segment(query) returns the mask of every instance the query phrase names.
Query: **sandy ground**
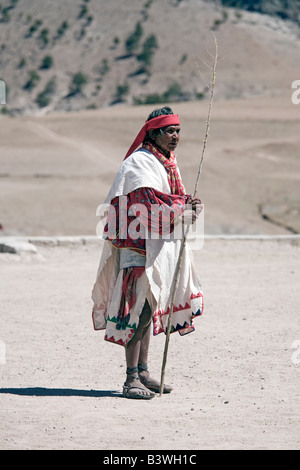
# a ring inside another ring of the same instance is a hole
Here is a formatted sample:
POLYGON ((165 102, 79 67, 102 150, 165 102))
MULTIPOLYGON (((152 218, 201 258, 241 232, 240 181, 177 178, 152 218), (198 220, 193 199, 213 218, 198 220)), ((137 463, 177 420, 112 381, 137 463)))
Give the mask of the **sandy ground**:
MULTIPOLYGON (((186 337, 171 336, 165 380, 175 388, 171 394, 145 402, 124 399, 121 394, 125 373, 124 348, 104 342, 104 334, 93 330, 91 315, 91 293, 101 252, 101 241, 45 243, 35 241, 38 252, 0 253, 0 449, 187 449, 300 449, 300 392, 299 388, 300 332, 300 239, 206 239, 203 249, 195 253, 196 265, 202 280, 205 299, 205 313, 196 323, 196 331, 186 337)), ((103 201, 124 155, 152 107, 121 107, 96 111, 18 118, 0 117, 0 223, 4 225, 3 236, 94 236, 97 222, 96 209, 103 201)), ((299 106, 292 105, 288 87, 286 96, 263 97, 215 102, 207 151, 198 193, 205 205, 204 234, 292 235, 300 232, 299 153, 299 106)), ((182 136, 176 153, 187 192, 193 191, 207 113, 207 102, 177 104, 173 108, 181 118, 182 136)), ((152 339, 150 365, 152 375, 160 376, 165 337, 160 335, 152 339)))
MULTIPOLYGON (((300 302, 300 241, 240 240, 209 239, 195 256, 196 266, 201 275, 205 297, 205 313, 196 321, 197 331, 183 338, 176 334, 171 336, 165 380, 175 388, 170 395, 158 396, 149 402, 123 399, 121 393, 125 372, 124 349, 103 341, 103 332, 95 332, 92 327, 90 293, 95 277, 101 249, 101 242, 71 243, 59 246, 37 245, 37 253, 0 254, 1 281, 0 332, 2 359, 0 366, 0 449, 146 449, 150 450, 173 449, 300 449, 300 426, 299 355, 292 345, 300 338, 299 306, 300 302), (3 354, 4 343, 6 347, 5 362, 3 354)), ((160 335, 151 339, 150 370, 159 377, 165 337, 160 335)))
MULTIPOLYGON (((131 143, 154 106, 145 106, 128 108, 120 106, 101 110, 64 114, 51 114, 43 117, 5 118, 0 116, 0 223, 4 225, 7 235, 95 235, 97 206, 103 202, 121 162, 131 143)), ((205 205, 205 233, 286 234, 300 231, 299 183, 300 167, 300 105, 292 105, 291 93, 288 85, 286 95, 214 102, 210 131, 198 193, 205 205)), ((202 148, 208 108, 208 102, 180 103, 172 105, 173 111, 181 116, 181 139, 176 151, 177 158, 187 192, 193 193, 202 148)))

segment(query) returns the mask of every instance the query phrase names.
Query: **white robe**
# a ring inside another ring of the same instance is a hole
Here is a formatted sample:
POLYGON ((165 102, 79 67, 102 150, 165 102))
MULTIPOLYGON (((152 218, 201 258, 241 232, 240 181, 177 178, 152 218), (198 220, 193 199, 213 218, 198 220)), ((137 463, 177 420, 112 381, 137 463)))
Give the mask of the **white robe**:
MULTIPOLYGON (((130 313, 129 323, 127 329, 117 329, 116 324, 122 293, 123 272, 119 265, 119 249, 115 248, 109 241, 105 241, 95 283, 92 294, 94 304, 93 311, 93 322, 95 330, 106 330, 105 335, 106 340, 125 346, 133 336, 138 326, 140 315, 147 297, 152 309, 153 315, 153 335, 166 332, 171 300, 171 292, 174 274, 182 241, 178 240, 154 239, 149 236, 146 240, 146 258, 145 271, 137 281, 136 296, 136 301, 130 313)), ((124 196, 139 188, 148 187, 167 194, 171 194, 167 173, 164 167, 152 153, 145 149, 139 149, 123 161, 105 201, 107 205, 115 196, 124 196)), ((200 280, 194 268, 191 258, 191 251, 187 242, 182 260, 177 291, 176 292, 173 311, 171 332, 178 331, 182 335, 194 331, 193 318, 202 314, 203 308, 203 298, 200 280)))

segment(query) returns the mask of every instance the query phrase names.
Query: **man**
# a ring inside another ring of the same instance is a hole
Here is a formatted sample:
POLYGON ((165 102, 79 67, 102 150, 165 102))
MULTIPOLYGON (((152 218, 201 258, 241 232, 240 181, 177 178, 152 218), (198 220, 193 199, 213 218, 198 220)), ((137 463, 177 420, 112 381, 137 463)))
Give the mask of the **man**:
MULTIPOLYGON (((177 165, 174 153, 180 138, 180 125, 179 118, 168 106, 152 111, 127 153, 106 199, 105 203, 109 208, 104 233, 105 243, 92 296, 94 304, 93 313, 94 328, 98 330, 105 329, 105 340, 125 346, 127 374, 123 389, 123 395, 127 398, 152 399, 160 388, 160 383, 151 377, 148 370, 148 356, 152 321, 154 335, 166 331, 173 278, 181 244, 183 224, 193 223, 196 219, 201 201, 186 194, 177 165), (191 209, 190 220, 185 214, 185 210, 188 205, 191 209)), ((194 330, 193 319, 202 314, 203 307, 201 285, 190 259, 190 251, 186 249, 183 257, 173 311, 171 332, 178 331, 182 336, 194 330)), ((163 392, 168 393, 173 389, 165 384, 163 392)))

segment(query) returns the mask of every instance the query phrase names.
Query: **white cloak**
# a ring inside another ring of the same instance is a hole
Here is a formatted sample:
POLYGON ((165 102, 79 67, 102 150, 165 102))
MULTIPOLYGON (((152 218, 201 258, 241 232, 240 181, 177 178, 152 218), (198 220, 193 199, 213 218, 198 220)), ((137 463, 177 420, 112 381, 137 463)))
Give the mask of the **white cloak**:
MULTIPOLYGON (((109 241, 105 240, 98 270, 92 294, 92 299, 94 304, 92 317, 95 330, 105 330, 105 340, 126 346, 128 342, 133 336, 139 324, 139 317, 147 297, 153 312, 153 335, 166 332, 171 300, 171 291, 174 274, 182 240, 176 240, 154 239, 149 236, 146 240, 146 260, 145 271, 137 281, 136 296, 136 302, 130 312, 130 316, 127 327, 123 329, 118 329, 116 320, 118 316, 122 292, 123 271, 119 266, 119 249, 115 248, 109 241)), ((166 194, 171 194, 167 173, 164 167, 152 153, 145 149, 139 149, 123 161, 105 201, 107 205, 115 196, 124 196, 137 189, 143 187, 152 188, 166 194)), ((203 297, 200 280, 196 272, 191 258, 192 252, 187 242, 182 261, 178 286, 175 297, 172 319, 171 332, 178 331, 182 335, 194 331, 193 320, 196 316, 200 316, 203 311, 203 297)))

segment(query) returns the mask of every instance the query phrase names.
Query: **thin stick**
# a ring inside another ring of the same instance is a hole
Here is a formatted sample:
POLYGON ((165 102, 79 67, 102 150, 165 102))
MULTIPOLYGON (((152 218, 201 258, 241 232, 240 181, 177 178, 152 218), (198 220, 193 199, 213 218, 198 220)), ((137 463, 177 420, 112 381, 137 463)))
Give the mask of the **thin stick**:
POLYGON ((206 126, 205 136, 203 141, 203 145, 201 157, 195 185, 193 196, 195 196, 197 192, 201 172, 208 138, 209 134, 210 123, 211 117, 212 107, 214 96, 215 86, 216 72, 216 68, 218 60, 218 46, 217 42, 216 37, 213 32, 214 37, 215 47, 215 53, 214 64, 212 68, 212 75, 210 91, 211 90, 209 105, 207 121, 206 126))
MULTIPOLYGON (((180 248, 178 259, 174 275, 173 286, 170 309, 168 320, 162 366, 161 372, 160 391, 159 397, 163 394, 165 371, 166 366, 169 343, 171 328, 171 323, 174 307, 175 296, 177 291, 178 286, 180 269, 189 229, 189 225, 187 225, 182 242, 180 248)), ((214 34, 215 50, 215 54, 214 63, 212 68, 211 90, 208 113, 206 128, 201 157, 196 180, 193 196, 195 196, 197 192, 201 172, 208 138, 209 134, 209 130, 211 117, 212 105, 214 97, 215 84, 216 74, 216 67, 218 60, 218 46, 217 41, 214 34)))

